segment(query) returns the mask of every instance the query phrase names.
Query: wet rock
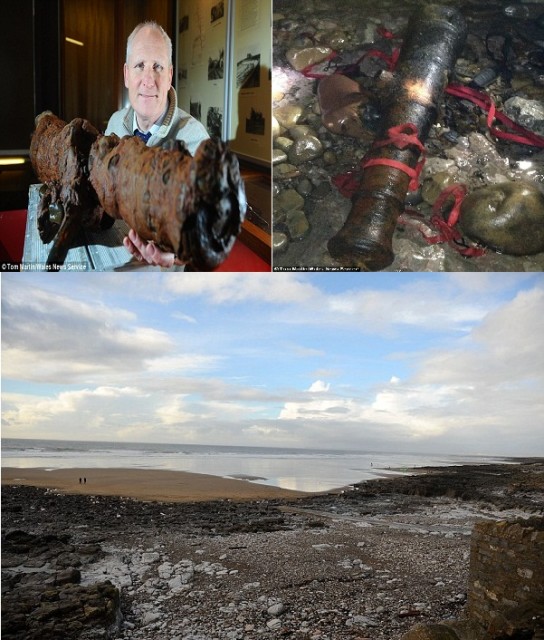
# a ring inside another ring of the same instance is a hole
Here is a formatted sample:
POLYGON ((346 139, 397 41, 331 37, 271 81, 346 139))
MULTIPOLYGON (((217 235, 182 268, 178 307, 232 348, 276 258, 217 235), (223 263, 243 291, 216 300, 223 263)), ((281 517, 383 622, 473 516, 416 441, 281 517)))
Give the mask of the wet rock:
POLYGON ((290 128, 288 133, 292 140, 297 141, 302 139, 308 136, 314 136, 315 138, 316 133, 314 129, 307 125, 297 125, 290 128))
POLYGON ((286 54, 287 59, 291 65, 295 70, 300 71, 311 65, 317 64, 325 60, 332 53, 332 49, 327 46, 318 46, 299 49, 289 49, 286 54))
POLYGON ((273 149, 272 158, 272 164, 275 165, 279 164, 286 161, 288 157, 286 153, 280 149, 273 149))
POLYGON ((275 139, 276 137, 280 135, 281 129, 280 125, 276 117, 274 115, 272 118, 272 138, 275 139))
POLYGON ((531 255, 544 251, 544 194, 532 183, 507 183, 481 188, 468 195, 462 204, 459 225, 464 233, 470 238, 496 250, 513 255, 531 255))
POLYGON ((284 105, 286 106, 279 107, 274 110, 274 115, 280 126, 288 129, 298 123, 303 113, 302 107, 295 105, 284 105))
POLYGON ((531 100, 516 96, 507 100, 504 106, 504 110, 507 115, 518 124, 540 135, 544 135, 544 105, 541 101, 531 100))
POLYGON ((295 210, 289 212, 286 217, 286 224, 290 235, 293 240, 299 240, 305 237, 309 231, 309 223, 303 211, 301 210, 295 210))
POLYGON ((288 157, 290 163, 297 165, 317 158, 323 154, 323 147, 319 139, 312 135, 307 135, 297 140, 296 140, 292 147, 290 147, 288 157))
POLYGON ((286 234, 280 231, 274 231, 272 238, 273 251, 279 254, 286 250, 289 243, 288 238, 286 234))
POLYGON ((338 162, 337 156, 335 152, 330 150, 328 150, 324 152, 323 156, 323 160, 326 166, 327 165, 334 165, 338 162))
POLYGON ((307 197, 312 192, 313 188, 311 181, 307 178, 302 178, 297 185, 296 190, 303 198, 307 197))
POLYGON ((300 171, 295 165, 288 163, 284 162, 274 166, 274 170, 273 173, 274 177, 274 181, 283 180, 289 180, 297 177, 300 175, 300 171))
POLYGON ((304 206, 304 198, 294 189, 287 189, 281 193, 278 197, 274 199, 274 205, 275 213, 286 212, 293 210, 300 209, 304 206))
POLYGON ((324 126, 335 134, 345 135, 354 137, 367 139, 369 135, 362 126, 358 108, 361 104, 367 102, 367 98, 361 91, 358 83, 342 74, 334 74, 321 80, 318 86, 318 98, 324 126))
POLYGON ((421 194, 424 201, 432 205, 444 189, 452 185, 457 182, 456 172, 450 171, 451 172, 441 171, 426 179, 423 183, 421 194))
POLYGON ((282 150, 283 152, 287 153, 290 147, 294 144, 294 140, 291 139, 284 136, 278 136, 274 141, 274 146, 278 149, 282 150))

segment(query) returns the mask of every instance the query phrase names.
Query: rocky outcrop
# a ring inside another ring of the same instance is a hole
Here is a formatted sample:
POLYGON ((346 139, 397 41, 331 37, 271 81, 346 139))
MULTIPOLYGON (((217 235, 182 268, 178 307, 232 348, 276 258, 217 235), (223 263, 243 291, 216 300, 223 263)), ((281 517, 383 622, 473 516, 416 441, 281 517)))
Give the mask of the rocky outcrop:
POLYGON ((82 566, 97 559, 103 555, 99 545, 71 545, 69 535, 34 535, 21 530, 11 530, 2 537, 2 637, 6 640, 59 640, 106 638, 112 637, 121 619, 119 590, 108 580, 84 586, 80 584, 82 566))

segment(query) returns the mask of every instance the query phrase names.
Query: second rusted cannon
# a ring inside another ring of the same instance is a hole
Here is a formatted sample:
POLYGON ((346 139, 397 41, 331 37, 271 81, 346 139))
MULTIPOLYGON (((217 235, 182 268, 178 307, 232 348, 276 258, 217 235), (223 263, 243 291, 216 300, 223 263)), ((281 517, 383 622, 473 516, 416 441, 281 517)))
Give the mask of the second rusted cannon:
POLYGON ((454 8, 428 4, 411 18, 395 73, 382 97, 382 115, 376 140, 364 159, 362 179, 357 192, 353 197, 351 210, 343 227, 328 243, 329 252, 341 265, 369 271, 381 270, 393 262, 392 240, 398 217, 404 210, 404 204, 411 180, 416 176, 416 168, 429 132, 437 117, 438 107, 451 72, 466 40, 467 28, 463 16, 454 8))

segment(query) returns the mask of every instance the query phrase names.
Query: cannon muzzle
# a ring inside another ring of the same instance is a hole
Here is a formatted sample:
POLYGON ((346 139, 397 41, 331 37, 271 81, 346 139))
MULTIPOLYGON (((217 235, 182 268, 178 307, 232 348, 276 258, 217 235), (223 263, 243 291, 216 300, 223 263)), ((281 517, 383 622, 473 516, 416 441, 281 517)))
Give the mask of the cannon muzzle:
POLYGON ((392 239, 398 217, 404 210, 405 198, 412 180, 417 177, 416 168, 429 132, 437 117, 439 104, 457 58, 461 52, 467 35, 467 28, 463 16, 453 7, 430 5, 424 7, 411 18, 395 73, 383 95, 380 127, 375 141, 363 161, 363 173, 359 189, 352 199, 352 206, 344 227, 327 243, 331 256, 344 266, 358 267, 366 271, 382 270, 393 262, 392 239))

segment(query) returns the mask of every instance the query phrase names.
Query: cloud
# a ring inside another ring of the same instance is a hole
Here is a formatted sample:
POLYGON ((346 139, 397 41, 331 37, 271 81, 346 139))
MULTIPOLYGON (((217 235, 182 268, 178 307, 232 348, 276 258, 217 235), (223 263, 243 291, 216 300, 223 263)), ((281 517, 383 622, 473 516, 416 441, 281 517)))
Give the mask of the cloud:
POLYGON ((68 295, 51 293, 36 287, 27 287, 20 288, 10 287, 4 291, 2 309, 2 336, 3 376, 14 379, 48 382, 64 382, 71 383, 96 377, 130 373, 144 368, 145 361, 170 352, 173 342, 167 334, 151 327, 138 326, 134 315, 124 309, 79 301, 68 295))
POLYGON ((197 296, 205 298, 216 304, 231 304, 249 300, 273 304, 302 303, 320 295, 319 289, 306 280, 297 277, 291 274, 275 274, 272 278, 270 274, 218 273, 211 279, 208 274, 201 274, 195 273, 189 278, 167 278, 166 283, 167 290, 177 296, 197 296))
POLYGON ((196 324, 197 322, 196 318, 187 314, 186 314, 179 312, 175 312, 173 313, 172 314, 172 318, 184 321, 192 324, 196 324))
POLYGON ((544 292, 537 289, 529 291, 522 291, 512 300, 487 314, 479 325, 474 326, 468 340, 458 343, 458 347, 432 351, 422 360, 416 380, 423 383, 430 381, 436 383, 455 384, 461 381, 478 388, 505 385, 509 387, 518 387, 531 380, 543 381, 544 371, 541 354, 544 350, 544 333, 541 328, 544 315, 544 292))
POLYGON ((326 392, 330 389, 330 384, 326 383, 321 380, 316 380, 318 381, 313 382, 310 387, 308 391, 311 392, 326 392))
POLYGON ((191 278, 171 278, 122 280, 122 292, 110 278, 104 294, 93 277, 93 287, 54 288, 50 281, 10 278, 2 293, 3 351, 3 427, 5 436, 78 438, 83 439, 321 447, 395 450, 402 447, 418 450, 544 454, 541 434, 544 409, 541 320, 544 315, 542 278, 511 279, 506 290, 490 275, 470 285, 461 277, 384 278, 312 278, 298 274, 213 274, 191 274, 191 278))

